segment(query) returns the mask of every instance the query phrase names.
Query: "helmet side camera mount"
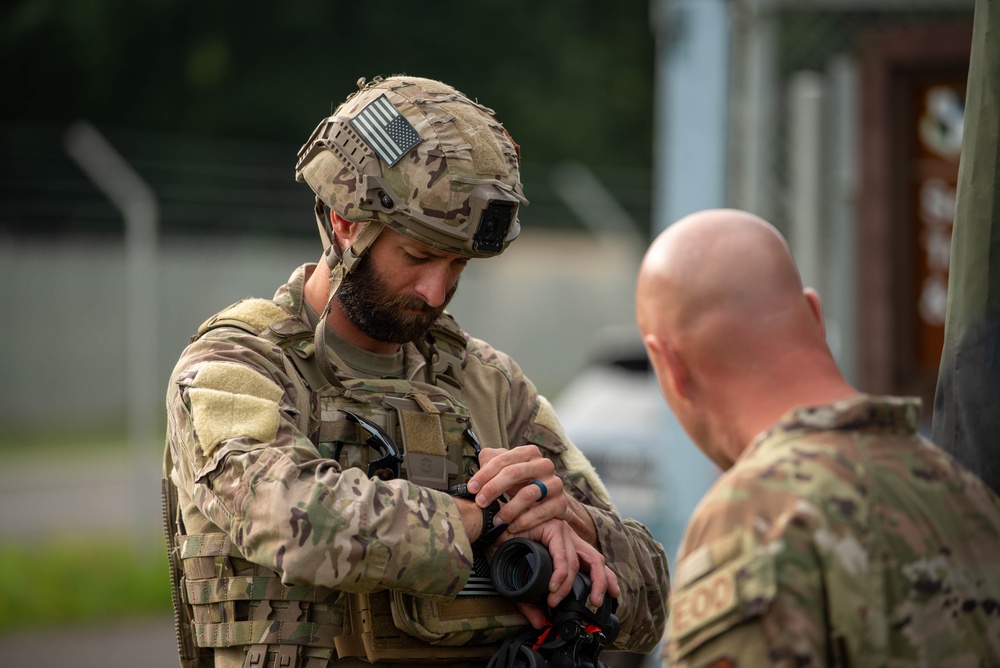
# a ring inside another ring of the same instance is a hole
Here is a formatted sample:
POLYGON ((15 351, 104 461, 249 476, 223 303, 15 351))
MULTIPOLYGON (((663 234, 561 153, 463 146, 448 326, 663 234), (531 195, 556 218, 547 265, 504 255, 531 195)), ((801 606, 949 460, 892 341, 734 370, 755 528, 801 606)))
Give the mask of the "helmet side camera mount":
POLYGON ((502 251, 511 226, 516 216, 517 206, 517 201, 493 199, 486 201, 479 218, 478 226, 472 241, 472 247, 475 252, 496 254, 502 251))

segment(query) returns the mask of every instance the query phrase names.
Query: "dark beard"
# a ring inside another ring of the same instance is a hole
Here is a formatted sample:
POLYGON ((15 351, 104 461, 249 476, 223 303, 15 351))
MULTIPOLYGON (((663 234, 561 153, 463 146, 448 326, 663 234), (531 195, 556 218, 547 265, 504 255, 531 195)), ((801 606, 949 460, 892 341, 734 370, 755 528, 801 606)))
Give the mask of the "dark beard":
POLYGON ((365 255, 353 270, 344 277, 336 294, 336 298, 345 314, 359 330, 376 341, 401 344, 423 338, 433 323, 444 311, 457 289, 458 282, 448 291, 444 303, 436 308, 429 307, 420 297, 400 295, 393 293, 371 263, 371 255, 365 255), (405 313, 405 309, 420 310, 420 315, 405 313))

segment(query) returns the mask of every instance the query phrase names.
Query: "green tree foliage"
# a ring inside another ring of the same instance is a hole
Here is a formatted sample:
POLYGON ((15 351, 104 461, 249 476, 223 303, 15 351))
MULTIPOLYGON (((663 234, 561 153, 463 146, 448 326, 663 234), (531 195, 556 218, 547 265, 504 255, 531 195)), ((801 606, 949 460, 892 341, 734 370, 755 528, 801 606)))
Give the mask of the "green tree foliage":
POLYGON ((66 122, 84 117, 97 124, 218 137, 301 143, 322 116, 352 90, 358 77, 405 73, 442 79, 493 107, 524 148, 525 161, 546 162, 573 159, 596 165, 648 168, 651 152, 653 41, 648 24, 647 0, 548 0, 544 2, 517 0, 464 0, 354 2, 290 0, 280 2, 205 0, 15 0, 0 11, 0 51, 4 58, 6 101, 0 108, 0 121, 66 122))

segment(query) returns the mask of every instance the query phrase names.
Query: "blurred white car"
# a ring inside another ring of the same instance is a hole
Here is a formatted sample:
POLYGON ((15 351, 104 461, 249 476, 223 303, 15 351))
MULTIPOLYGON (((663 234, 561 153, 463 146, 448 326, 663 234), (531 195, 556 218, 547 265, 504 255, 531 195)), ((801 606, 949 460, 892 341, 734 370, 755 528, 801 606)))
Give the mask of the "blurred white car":
POLYGON ((688 518, 701 498, 718 475, 718 470, 689 439, 664 401, 637 331, 625 329, 602 333, 591 362, 566 385, 553 403, 560 420, 569 436, 594 465, 621 514, 642 521, 663 545, 672 566, 688 518))
MULTIPOLYGON (((635 330, 602 331, 591 362, 570 380, 552 403, 568 435, 595 467, 622 516, 635 518, 647 526, 655 538, 663 544, 672 574, 678 548, 687 519, 718 474, 718 470, 688 438, 663 399, 639 336, 635 330)), ((606 652, 600 658, 613 668, 653 668, 661 665, 658 650, 646 655, 606 652)))

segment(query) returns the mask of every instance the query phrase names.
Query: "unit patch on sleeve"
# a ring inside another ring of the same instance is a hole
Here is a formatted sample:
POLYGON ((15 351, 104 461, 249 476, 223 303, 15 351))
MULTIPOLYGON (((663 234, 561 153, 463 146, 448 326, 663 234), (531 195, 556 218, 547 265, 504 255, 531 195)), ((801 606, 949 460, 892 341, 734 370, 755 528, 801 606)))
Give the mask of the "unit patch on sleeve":
POLYGON ((737 575, 736 570, 737 562, 715 572, 677 593, 672 601, 670 622, 672 632, 676 637, 680 638, 721 617, 736 608, 739 599, 737 591, 737 575))

